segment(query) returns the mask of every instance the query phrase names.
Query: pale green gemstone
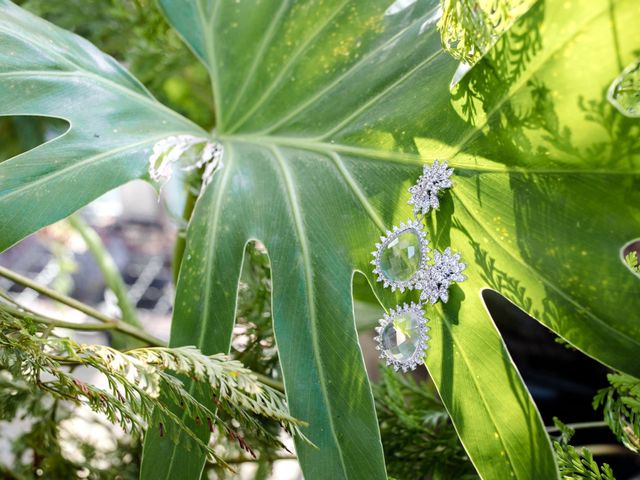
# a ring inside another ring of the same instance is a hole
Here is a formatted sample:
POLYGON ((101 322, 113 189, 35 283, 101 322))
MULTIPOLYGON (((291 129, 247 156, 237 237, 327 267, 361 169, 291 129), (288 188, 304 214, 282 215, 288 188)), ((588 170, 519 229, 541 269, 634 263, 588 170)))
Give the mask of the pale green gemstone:
POLYGON ((422 259, 422 253, 420 239, 416 232, 409 230, 398 235, 389 242, 381 253, 380 258, 380 269, 385 277, 391 281, 409 281, 416 273, 420 267, 422 259))
POLYGON ((420 343, 420 332, 421 334, 420 320, 414 313, 408 312, 397 316, 384 328, 381 334, 381 341, 383 349, 389 353, 397 361, 404 362, 410 359, 416 350, 420 343))

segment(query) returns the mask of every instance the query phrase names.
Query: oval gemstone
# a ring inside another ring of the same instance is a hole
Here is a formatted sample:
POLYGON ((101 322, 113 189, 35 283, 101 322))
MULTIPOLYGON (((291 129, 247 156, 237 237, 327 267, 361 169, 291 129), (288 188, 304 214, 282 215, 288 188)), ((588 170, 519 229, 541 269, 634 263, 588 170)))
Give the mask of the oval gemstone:
POLYGON ((412 230, 408 230, 398 234, 387 243, 380 255, 380 270, 387 279, 391 281, 407 281, 411 279, 419 269, 422 261, 422 251, 420 239, 417 233, 412 230))
POLYGON ((385 326, 381 334, 381 342, 383 349, 387 351, 395 360, 402 362, 410 360, 416 349, 420 344, 421 338, 421 330, 420 319, 413 313, 407 312, 398 315, 390 322, 385 326))

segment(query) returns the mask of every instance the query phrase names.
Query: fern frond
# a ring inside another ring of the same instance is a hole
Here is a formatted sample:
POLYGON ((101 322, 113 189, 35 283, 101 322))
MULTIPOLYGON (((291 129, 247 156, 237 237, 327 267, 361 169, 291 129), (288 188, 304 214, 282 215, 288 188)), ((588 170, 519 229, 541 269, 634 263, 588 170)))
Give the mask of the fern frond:
POLYGON ((629 375, 620 373, 607 375, 610 386, 598 391, 593 401, 594 410, 603 406, 604 420, 616 437, 628 448, 636 453, 640 451, 640 380, 629 375))
POLYGON ((193 347, 169 348, 141 348, 123 352, 103 345, 82 345, 69 338, 57 336, 42 325, 25 318, 15 318, 0 308, 0 383, 9 387, 0 390, 0 417, 11 418, 19 407, 21 392, 36 388, 46 392, 55 398, 85 404, 135 436, 142 436, 147 429, 153 426, 177 441, 181 433, 209 454, 212 460, 224 466, 224 460, 185 423, 170 407, 171 402, 180 406, 183 414, 198 424, 206 424, 211 432, 215 430, 237 441, 244 450, 253 453, 252 448, 236 433, 239 427, 265 438, 278 447, 285 448, 280 439, 262 425, 261 419, 271 419, 281 424, 286 431, 305 438, 299 429, 303 423, 290 416, 283 394, 259 381, 254 374, 240 363, 222 354, 208 356, 193 347), (108 388, 101 388, 81 382, 66 366, 88 366, 105 376, 108 388), (191 379, 201 395, 195 395, 187 389, 181 377, 191 379), (196 398, 208 398, 212 401, 207 406, 196 398), (178 426, 168 432, 167 425, 178 426))
POLYGON ((563 480, 616 480, 609 465, 605 463, 600 467, 594 459, 592 454, 588 449, 584 448, 580 451, 568 444, 573 436, 574 430, 565 425, 556 418, 554 418, 554 423, 561 433, 561 437, 557 440, 552 441, 560 473, 563 480))
POLYGON ((412 478, 441 478, 461 480, 477 479, 478 477, 457 435, 450 418, 441 402, 425 384, 419 384, 410 377, 398 374, 391 369, 381 369, 381 378, 379 383, 374 386, 374 396, 387 467, 389 475, 399 479, 412 478))
POLYGON ((640 264, 638 258, 638 253, 634 250, 630 252, 625 256, 625 261, 630 268, 635 272, 636 272, 640 273, 640 264))

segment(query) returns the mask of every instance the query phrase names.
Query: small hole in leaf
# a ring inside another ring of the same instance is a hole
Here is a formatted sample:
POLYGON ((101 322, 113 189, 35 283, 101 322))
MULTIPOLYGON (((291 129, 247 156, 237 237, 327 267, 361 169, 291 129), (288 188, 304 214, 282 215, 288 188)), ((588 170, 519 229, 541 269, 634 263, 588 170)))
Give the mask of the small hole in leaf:
POLYGON ((0 162, 30 150, 46 142, 54 139, 65 133, 69 127, 69 123, 63 120, 51 117, 31 116, 0 116, 0 162))
POLYGON ((623 263, 631 270, 631 272, 640 277, 640 239, 635 239, 625 245, 621 250, 621 255, 623 263))

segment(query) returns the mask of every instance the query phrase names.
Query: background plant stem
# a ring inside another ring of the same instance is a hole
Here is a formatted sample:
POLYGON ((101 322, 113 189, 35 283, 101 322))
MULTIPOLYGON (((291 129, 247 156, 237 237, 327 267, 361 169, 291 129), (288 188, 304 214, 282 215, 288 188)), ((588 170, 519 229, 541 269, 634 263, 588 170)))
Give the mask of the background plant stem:
MULTIPOLYGON (((157 346, 165 346, 164 342, 136 327, 119 320, 111 318, 91 307, 74 299, 35 282, 15 272, 4 267, 0 266, 0 276, 8 279, 16 283, 31 289, 47 297, 59 302, 83 313, 106 324, 113 325, 112 329, 143 341, 148 345, 157 346)), ((35 316, 33 320, 39 320, 35 316)))
POLYGON ((283 456, 271 457, 264 459, 257 459, 241 457, 225 459, 224 461, 228 464, 256 463, 265 460, 270 462, 280 460, 297 460, 297 457, 294 455, 281 455, 283 456))
MULTIPOLYGON (((579 429, 594 428, 602 428, 607 427, 606 422, 602 421, 595 421, 591 422, 585 422, 566 424, 566 426, 570 428, 575 430, 579 429)), ((545 428, 548 433, 560 433, 560 429, 554 426, 550 426, 545 428)))
POLYGON ((260 382, 283 393, 285 392, 284 384, 272 378, 262 374, 256 372, 252 372, 257 378, 260 382))
POLYGON ((56 319, 30 311, 26 311, 7 305, 3 305, 2 310, 17 318, 30 319, 35 321, 35 322, 62 328, 66 328, 76 330, 82 330, 95 331, 116 329, 118 324, 110 323, 82 323, 70 322, 56 319))
POLYGON ((182 261, 186 247, 186 231, 198 197, 199 188, 195 189, 187 182, 186 186, 187 190, 187 196, 182 217, 185 223, 183 228, 181 228, 178 232, 174 249, 173 262, 172 266, 173 272, 173 282, 176 286, 182 261))
MULTIPOLYGON (((86 223, 78 213, 68 218, 68 222, 73 229, 80 234, 101 272, 106 285, 115 294, 121 313, 122 321, 138 328, 142 328, 135 308, 130 301, 127 287, 115 262, 103 243, 96 231, 86 223)), ((119 349, 126 349, 141 346, 138 342, 131 339, 131 337, 114 334, 113 339, 113 346, 119 349)))

